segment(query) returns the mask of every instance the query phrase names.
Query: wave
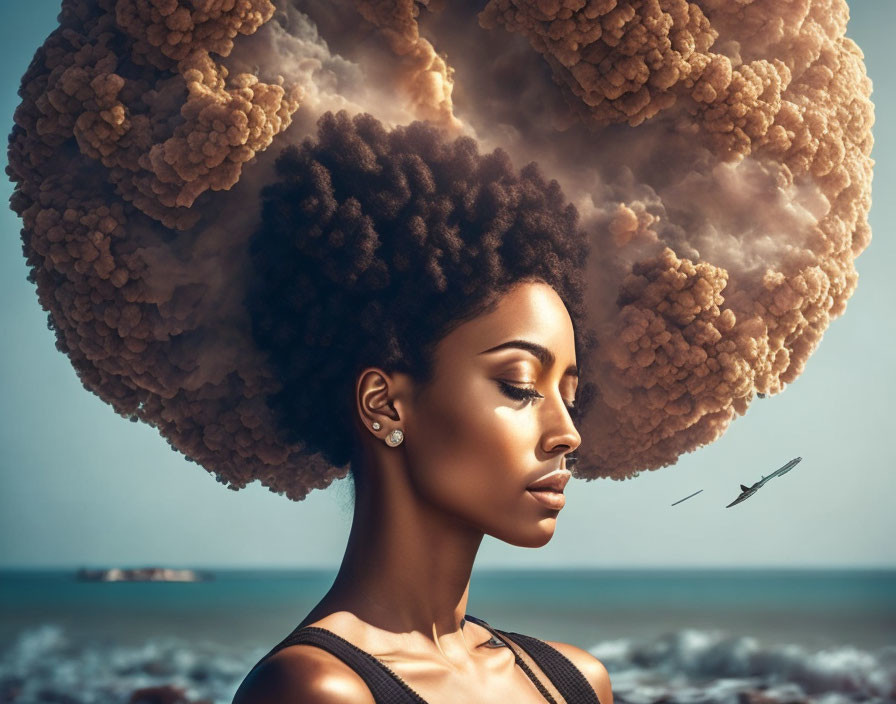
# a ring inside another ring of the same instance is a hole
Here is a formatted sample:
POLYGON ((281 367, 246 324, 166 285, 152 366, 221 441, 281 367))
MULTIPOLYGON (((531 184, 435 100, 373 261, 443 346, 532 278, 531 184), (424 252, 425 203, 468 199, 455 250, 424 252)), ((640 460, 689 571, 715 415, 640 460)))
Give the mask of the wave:
POLYGON ((755 638, 688 629, 670 633, 648 641, 617 640, 601 642, 588 649, 603 662, 610 673, 616 703, 629 702, 633 704, 711 702, 721 704, 772 704, 776 702, 819 702, 825 704, 838 704, 850 702, 896 702, 896 646, 888 646, 871 653, 848 645, 813 652, 799 645, 762 645, 755 638))
POLYGON ((229 704, 239 685, 251 666, 267 652, 265 648, 250 649, 206 641, 190 642, 176 638, 153 638, 138 646, 126 646, 107 640, 77 640, 69 636, 62 627, 54 624, 44 624, 24 630, 0 656, 0 703, 30 704, 34 702, 59 702, 65 704, 121 704, 125 702, 160 702, 208 704, 229 704), (133 696, 139 690, 166 687, 169 691, 167 698, 160 692, 141 698, 133 696))
MULTIPOLYGON (((755 638, 731 636, 718 632, 682 630, 649 640, 624 639, 597 643, 588 649, 605 664, 610 674, 616 704, 787 704, 794 703, 843 704, 855 702, 896 702, 896 645, 870 652, 850 647, 813 651, 794 645, 761 646, 755 638)), ((174 638, 151 638, 138 645, 124 645, 111 639, 77 638, 57 624, 44 624, 25 629, 0 653, 0 703, 62 702, 73 704, 113 704, 162 701, 201 704, 229 704, 243 678, 270 647, 174 638), (166 699, 159 691, 142 699, 134 693, 150 688, 169 688, 166 699)))

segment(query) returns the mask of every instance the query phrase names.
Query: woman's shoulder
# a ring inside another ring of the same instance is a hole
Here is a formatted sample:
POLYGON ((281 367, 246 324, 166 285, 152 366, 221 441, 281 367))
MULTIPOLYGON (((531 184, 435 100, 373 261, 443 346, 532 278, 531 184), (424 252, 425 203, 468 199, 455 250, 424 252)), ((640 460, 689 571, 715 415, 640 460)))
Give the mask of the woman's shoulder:
POLYGON ((311 704, 376 704, 372 694, 362 678, 349 666, 331 653, 312 645, 294 644, 283 648, 263 661, 249 673, 240 686, 231 704, 282 704, 289 701, 299 701, 311 704))
POLYGON ((607 670, 603 663, 586 650, 570 644, 552 641, 543 641, 553 647, 570 660, 582 673, 591 685, 598 697, 600 704, 613 704, 613 698, 610 678, 607 670))

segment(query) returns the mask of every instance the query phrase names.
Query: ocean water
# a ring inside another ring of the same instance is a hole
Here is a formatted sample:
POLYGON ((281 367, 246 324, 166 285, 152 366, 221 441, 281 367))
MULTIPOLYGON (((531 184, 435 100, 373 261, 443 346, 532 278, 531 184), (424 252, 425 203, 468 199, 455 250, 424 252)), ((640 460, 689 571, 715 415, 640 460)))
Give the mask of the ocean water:
MULTIPOLYGON (((768 704, 791 702, 896 702, 896 571, 616 571, 482 571, 473 574, 467 612, 501 629, 579 645, 601 659, 610 673, 617 704, 685 703, 768 704)), ((249 668, 294 627, 328 590, 336 571, 251 571, 213 570, 215 580, 196 583, 93 583, 75 581, 73 571, 0 571, 0 703, 64 702, 69 703, 203 702, 228 704, 249 668)))

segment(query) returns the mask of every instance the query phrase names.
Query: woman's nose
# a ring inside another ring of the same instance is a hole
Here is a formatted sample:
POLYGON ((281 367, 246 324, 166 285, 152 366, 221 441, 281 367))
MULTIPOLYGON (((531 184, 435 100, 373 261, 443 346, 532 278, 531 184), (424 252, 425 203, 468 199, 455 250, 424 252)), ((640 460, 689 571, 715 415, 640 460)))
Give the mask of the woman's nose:
POLYGON ((559 399, 556 405, 556 410, 550 414, 550 419, 545 419, 549 424, 549 428, 544 437, 544 448, 546 452, 553 454, 559 449, 565 449, 565 453, 576 450, 581 445, 581 437, 563 400, 559 399))

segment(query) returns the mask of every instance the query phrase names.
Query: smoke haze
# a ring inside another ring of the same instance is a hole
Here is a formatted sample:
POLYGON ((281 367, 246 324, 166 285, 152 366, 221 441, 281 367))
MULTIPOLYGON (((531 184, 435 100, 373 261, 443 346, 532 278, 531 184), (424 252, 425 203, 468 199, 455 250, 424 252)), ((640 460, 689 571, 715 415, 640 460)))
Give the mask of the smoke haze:
POLYGON ((25 74, 9 150, 11 177, 18 183, 11 205, 23 218, 25 251, 44 308, 84 385, 122 413, 151 423, 177 448, 236 489, 255 479, 271 487, 288 471, 293 477, 283 493, 296 500, 345 473, 277 439, 264 398, 277 383, 252 345, 241 301, 248 274, 245 243, 258 221, 258 190, 271 179, 276 152, 313 134, 324 111, 368 112, 389 127, 426 119, 450 137, 470 135, 484 151, 502 147, 518 168, 534 160, 577 207, 590 240, 588 319, 601 344, 588 369, 600 392, 593 410, 580 424, 584 439, 576 476, 620 478, 673 463, 681 454, 717 439, 758 393, 775 395, 800 374, 831 320, 842 313, 856 285, 855 258, 868 245, 873 110, 861 52, 845 35, 849 11, 843 1, 529 0, 468 2, 242 2, 227 11, 160 3, 65 1, 59 24, 25 74))

